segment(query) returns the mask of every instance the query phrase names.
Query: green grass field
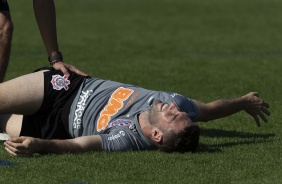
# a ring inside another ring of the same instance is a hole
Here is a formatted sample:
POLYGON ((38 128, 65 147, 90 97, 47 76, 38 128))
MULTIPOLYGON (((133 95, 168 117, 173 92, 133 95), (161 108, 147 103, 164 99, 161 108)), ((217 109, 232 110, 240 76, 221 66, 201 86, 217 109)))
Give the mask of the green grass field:
MULTIPOLYGON (((105 0, 101 1, 93 0, 78 1, 70 0, 56 1, 57 9, 57 22, 59 42, 66 61, 92 76, 128 83, 156 90, 171 90, 204 102, 208 102, 220 98, 227 98, 240 96, 252 91, 257 91, 271 105, 269 123, 262 123, 261 128, 257 128, 253 119, 244 112, 223 119, 205 123, 199 123, 202 129, 199 150, 194 154, 165 154, 157 151, 145 152, 97 153, 35 156, 31 158, 20 158, 10 157, 4 150, 0 149, 0 163, 7 166, 0 166, 0 184, 56 183, 73 184, 112 183, 151 183, 228 184, 278 184, 282 183, 282 155, 281 151, 282 125, 281 93, 282 89, 282 36, 281 11, 282 1, 276 0, 212 0, 208 1, 188 0, 105 0)), ((11 59, 6 77, 6 80, 28 73, 39 67, 48 64, 45 50, 33 15, 32 2, 18 1, 9 1, 15 27, 11 59)))

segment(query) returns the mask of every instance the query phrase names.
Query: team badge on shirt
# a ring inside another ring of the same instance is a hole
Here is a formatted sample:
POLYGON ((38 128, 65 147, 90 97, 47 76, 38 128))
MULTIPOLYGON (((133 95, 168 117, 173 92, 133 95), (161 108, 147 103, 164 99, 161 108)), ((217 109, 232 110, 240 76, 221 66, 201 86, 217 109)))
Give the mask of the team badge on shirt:
POLYGON ((67 76, 53 75, 52 74, 52 78, 51 82, 53 87, 53 89, 58 90, 65 89, 66 91, 70 88, 68 86, 70 83, 70 81, 69 81, 67 76))
POLYGON ((116 120, 110 123, 109 126, 109 127, 120 126, 129 126, 133 123, 131 121, 122 119, 116 119, 116 120))

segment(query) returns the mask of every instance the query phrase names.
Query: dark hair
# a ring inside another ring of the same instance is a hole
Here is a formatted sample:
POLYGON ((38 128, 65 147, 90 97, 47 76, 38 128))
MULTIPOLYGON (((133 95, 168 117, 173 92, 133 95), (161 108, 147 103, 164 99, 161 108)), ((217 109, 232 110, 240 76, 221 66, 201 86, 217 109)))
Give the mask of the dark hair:
POLYGON ((167 137, 168 140, 157 145, 158 149, 161 151, 169 153, 174 152, 184 153, 187 152, 195 152, 198 146, 199 142, 200 132, 200 128, 199 126, 195 124, 191 124, 178 132, 179 133, 175 133, 171 130, 167 132, 164 132, 164 136, 168 136, 167 137))

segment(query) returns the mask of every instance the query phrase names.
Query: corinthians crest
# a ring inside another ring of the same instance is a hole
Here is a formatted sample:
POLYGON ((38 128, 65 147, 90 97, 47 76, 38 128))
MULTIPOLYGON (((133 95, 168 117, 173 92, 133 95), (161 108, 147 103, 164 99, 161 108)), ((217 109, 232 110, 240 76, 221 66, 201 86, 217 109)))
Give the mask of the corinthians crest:
POLYGON ((70 81, 69 81, 67 76, 63 76, 63 77, 59 75, 52 75, 52 79, 51 82, 53 86, 53 89, 58 90, 60 90, 64 88, 66 90, 70 89, 69 88, 68 86, 70 83, 70 81))

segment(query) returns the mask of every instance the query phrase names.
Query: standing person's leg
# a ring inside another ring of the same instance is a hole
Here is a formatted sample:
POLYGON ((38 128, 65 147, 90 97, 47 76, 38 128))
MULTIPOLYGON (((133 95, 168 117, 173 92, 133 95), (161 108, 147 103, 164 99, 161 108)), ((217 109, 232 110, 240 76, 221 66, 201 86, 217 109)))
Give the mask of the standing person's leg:
POLYGON ((0 1, 0 83, 3 82, 8 65, 10 55, 12 36, 13 30, 13 26, 9 9, 8 3, 6 2, 0 1))
POLYGON ((0 84, 0 115, 9 114, 19 114, 28 115, 33 114, 38 111, 43 101, 44 93, 44 78, 43 71, 37 72, 25 75, 0 84))

